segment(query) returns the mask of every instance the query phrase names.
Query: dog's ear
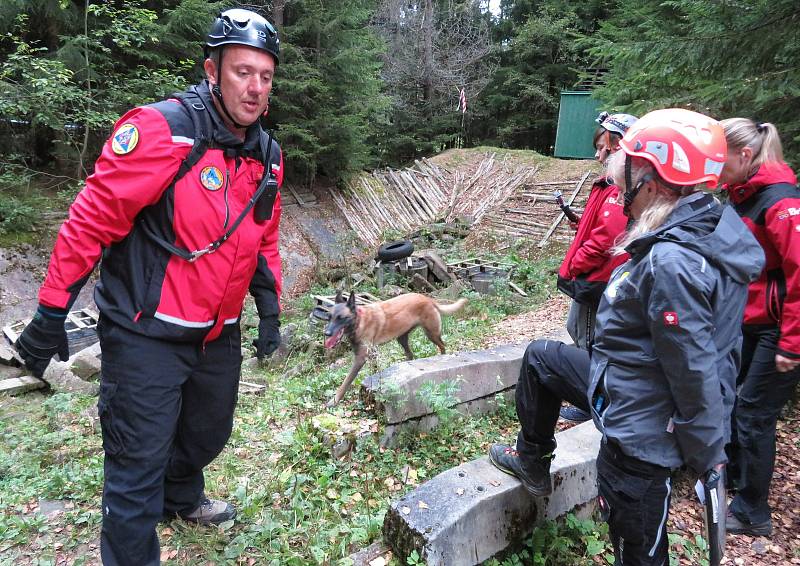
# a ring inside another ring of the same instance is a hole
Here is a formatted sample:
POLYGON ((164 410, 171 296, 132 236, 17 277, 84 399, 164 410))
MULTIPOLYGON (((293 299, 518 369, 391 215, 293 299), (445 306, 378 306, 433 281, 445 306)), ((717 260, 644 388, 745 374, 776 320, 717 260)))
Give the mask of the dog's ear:
POLYGON ((347 301, 347 305, 351 310, 351 311, 355 312, 356 308, 356 296, 355 291, 351 291, 351 292, 347 301))
POLYGON ((343 298, 342 291, 341 289, 337 289, 337 292, 335 298, 335 302, 336 304, 345 302, 345 299, 343 298))

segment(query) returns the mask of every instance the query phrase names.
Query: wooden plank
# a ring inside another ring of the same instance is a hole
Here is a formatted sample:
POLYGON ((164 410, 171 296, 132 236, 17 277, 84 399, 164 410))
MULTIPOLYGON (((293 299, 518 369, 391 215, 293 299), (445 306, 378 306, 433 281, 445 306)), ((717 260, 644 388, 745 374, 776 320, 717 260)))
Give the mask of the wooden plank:
POLYGON ((508 280, 508 284, 510 288, 518 293, 523 296, 526 297, 528 296, 526 292, 521 288, 512 282, 508 280))
POLYGON ((7 379, 0 381, 0 393, 8 395, 14 395, 46 387, 47 383, 32 376, 24 375, 19 377, 7 379))
POLYGON ((239 385, 239 394, 259 394, 264 393, 266 389, 265 385, 248 382, 240 380, 239 385))

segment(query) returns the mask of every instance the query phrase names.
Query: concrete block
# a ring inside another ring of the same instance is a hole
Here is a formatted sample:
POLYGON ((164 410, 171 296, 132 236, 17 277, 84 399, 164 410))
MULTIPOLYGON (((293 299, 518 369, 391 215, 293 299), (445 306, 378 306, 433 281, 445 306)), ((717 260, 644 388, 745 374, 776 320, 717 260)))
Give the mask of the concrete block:
POLYGON ((421 387, 427 382, 440 383, 447 381, 459 380, 460 387, 456 396, 461 404, 492 396, 498 392, 515 386, 519 371, 521 358, 528 343, 517 343, 480 351, 454 353, 396 363, 385 370, 361 381, 367 397, 377 400, 382 407, 388 424, 394 424, 428 415, 432 412, 418 393, 421 387))
POLYGON ((20 367, 9 366, 0 364, 0 380, 10 379, 17 378, 23 375, 26 372, 20 367))
POLYGON ((69 362, 70 370, 77 376, 82 379, 94 379, 100 374, 101 368, 101 356, 100 343, 97 342, 92 345, 78 352, 74 355, 70 357, 69 362))
POLYGON ((592 423, 588 422, 556 435, 558 445, 551 469, 554 491, 550 497, 532 498, 517 479, 496 469, 485 456, 446 471, 391 504, 383 525, 384 539, 402 561, 415 549, 429 566, 470 566, 481 563, 507 548, 510 544, 521 541, 541 520, 556 518, 596 498, 596 470, 595 461, 601 436, 592 423))
MULTIPOLYGON (((494 410, 495 398, 497 394, 509 394, 516 386, 522 358, 529 341, 494 347, 486 350, 462 352, 408 361, 399 362, 378 373, 363 379, 361 387, 362 398, 375 403, 379 411, 383 412, 387 424, 383 445, 391 445, 393 436, 404 429, 429 430, 436 426, 436 417, 419 392, 427 382, 437 384, 458 379, 459 387, 453 407, 463 414, 481 414, 494 410)), ((541 337, 572 342, 564 330, 554 334, 541 337)))

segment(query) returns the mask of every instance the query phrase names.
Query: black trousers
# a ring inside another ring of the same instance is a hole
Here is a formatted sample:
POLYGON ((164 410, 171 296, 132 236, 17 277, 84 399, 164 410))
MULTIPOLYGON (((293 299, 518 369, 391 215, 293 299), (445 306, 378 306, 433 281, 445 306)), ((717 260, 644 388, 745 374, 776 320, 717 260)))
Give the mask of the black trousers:
POLYGON ((159 564, 160 556, 156 525, 166 515, 192 512, 200 503, 204 488, 203 469, 221 452, 231 433, 241 365, 240 331, 237 324, 225 329, 221 337, 205 345, 160 341, 131 332, 101 317, 98 327, 102 352, 102 378, 98 406, 105 454, 101 541, 101 558, 106 566, 146 566, 159 564))
POLYGON ((762 523, 770 519, 771 510, 768 503, 769 489, 773 474, 776 448, 776 423, 781 410, 790 398, 800 379, 800 370, 783 373, 777 371, 774 360, 779 338, 779 329, 773 326, 745 325, 743 329, 742 367, 737 382, 738 393, 733 415, 732 440, 729 450, 729 474, 737 491, 729 509, 741 520, 751 523, 762 523))
MULTIPOLYGON (((615 566, 660 566, 668 564, 668 544, 666 526, 671 494, 670 470, 625 455, 617 447, 603 443, 597 462, 599 502, 604 518, 608 523, 616 558, 615 566)), ((534 454, 534 445, 552 441, 561 403, 565 399, 578 408, 589 411, 587 392, 589 384, 590 356, 587 351, 553 340, 536 340, 526 349, 516 390, 516 408, 521 427, 517 440, 517 448, 523 461, 534 454)))

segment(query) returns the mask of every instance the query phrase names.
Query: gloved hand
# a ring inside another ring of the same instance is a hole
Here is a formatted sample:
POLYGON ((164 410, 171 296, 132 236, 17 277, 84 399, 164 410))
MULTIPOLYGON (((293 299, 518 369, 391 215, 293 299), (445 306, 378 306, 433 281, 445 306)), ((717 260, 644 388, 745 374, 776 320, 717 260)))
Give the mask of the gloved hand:
POLYGON ((67 337, 65 329, 66 310, 45 307, 39 306, 35 315, 16 341, 15 346, 27 367, 34 376, 41 378, 51 359, 54 355, 58 354, 61 361, 67 361, 69 357, 69 351, 67 337))
POLYGON ((256 357, 261 361, 265 356, 269 356, 280 346, 281 338, 279 329, 280 323, 277 315, 266 317, 260 319, 258 330, 258 338, 251 343, 256 349, 256 357))

